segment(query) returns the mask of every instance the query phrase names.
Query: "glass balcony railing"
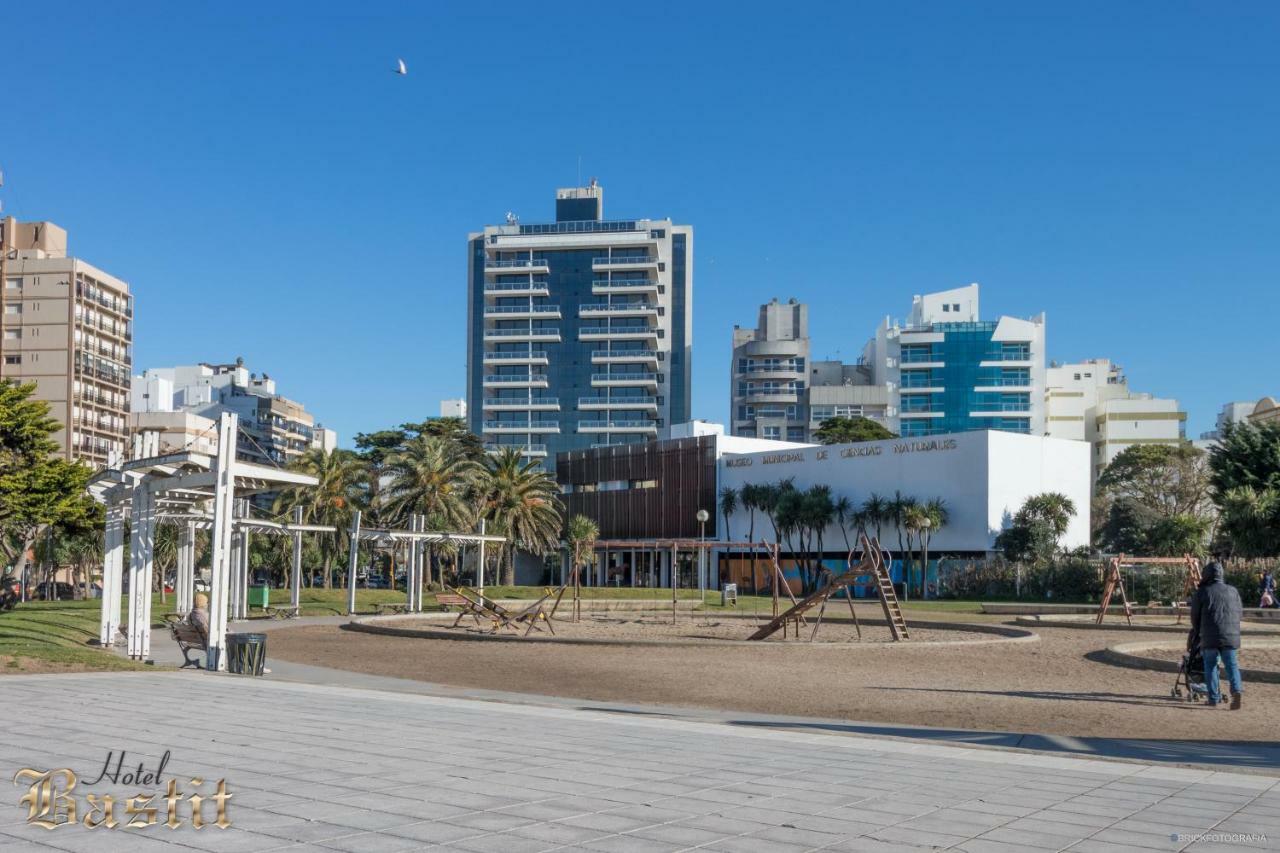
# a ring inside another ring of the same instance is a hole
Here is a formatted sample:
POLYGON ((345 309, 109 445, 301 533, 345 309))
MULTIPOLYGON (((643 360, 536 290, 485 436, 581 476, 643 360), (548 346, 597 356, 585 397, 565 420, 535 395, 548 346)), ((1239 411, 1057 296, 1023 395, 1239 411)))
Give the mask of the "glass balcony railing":
POLYGON ((549 380, 547 376, 543 375, 519 375, 499 374, 497 375, 486 375, 483 380, 485 383, 494 384, 527 384, 531 383, 542 384, 547 384, 549 380))
POLYGON ((591 378, 591 382, 630 382, 657 383, 659 376, 655 373, 608 373, 604 374, 593 374, 591 378))
POLYGON ((546 291, 549 287, 548 283, 536 281, 530 282, 494 282, 485 284, 484 289, 486 293, 516 291, 546 291))
POLYGON ((486 259, 485 266, 488 269, 514 269, 540 267, 547 267, 547 260, 544 258, 519 258, 517 259, 486 259))
POLYGON ((586 406, 617 408, 637 408, 655 406, 658 398, 650 396, 638 396, 636 397, 579 397, 578 402, 579 407, 586 406))
POLYGON ((603 303, 584 303, 579 306, 580 313, 584 314, 593 312, 598 313, 620 314, 650 312, 654 312, 659 308, 656 304, 640 302, 633 303, 617 303, 613 304, 603 303))
POLYGON ((535 304, 537 305, 495 306, 485 306, 484 311, 487 314, 520 314, 524 313, 543 314, 554 314, 559 315, 561 306, 557 305, 535 304))
POLYGON ((605 279, 593 280, 592 285, 597 288, 656 288, 658 284, 656 281, 645 279, 605 279))
POLYGON ((532 328, 528 329, 485 329, 483 334, 487 337, 543 337, 552 336, 557 338, 561 335, 559 329, 555 328, 532 328))
POLYGON ((493 397, 485 399, 482 404, 484 408, 495 408, 499 407, 510 408, 526 408, 540 406, 559 406, 559 397, 551 396, 534 396, 530 398, 515 398, 493 397))
POLYGON ((618 429, 657 429, 657 421, 635 419, 637 420, 589 421, 578 421, 578 432, 597 432, 618 429))
POLYGON ((537 420, 526 422, 495 420, 497 421, 485 421, 483 425, 484 429, 489 430, 503 429, 510 430, 539 431, 559 431, 560 425, 558 421, 552 420, 537 420))
POLYGON ((631 359, 658 360, 658 351, 650 349, 638 349, 636 350, 596 350, 591 353, 591 357, 595 360, 620 360, 631 359))
POLYGON ((484 360, 489 361, 523 361, 533 359, 544 359, 548 358, 548 351, 543 349, 539 349, 526 352, 488 352, 483 355, 484 360))
POLYGON ((599 266, 630 265, 646 264, 655 263, 657 259, 648 255, 615 255, 611 256, 597 256, 592 259, 592 263, 599 266))

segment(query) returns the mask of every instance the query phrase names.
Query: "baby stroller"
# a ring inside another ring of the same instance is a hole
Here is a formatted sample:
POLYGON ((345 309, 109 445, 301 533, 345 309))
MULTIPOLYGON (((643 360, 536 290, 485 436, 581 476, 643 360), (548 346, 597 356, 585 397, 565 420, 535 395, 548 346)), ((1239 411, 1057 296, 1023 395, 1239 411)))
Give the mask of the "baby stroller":
POLYGON ((1182 656, 1177 677, 1170 695, 1179 700, 1185 696, 1187 702, 1202 701, 1207 697, 1207 688, 1205 683, 1203 654, 1200 649, 1200 639, 1198 631, 1193 629, 1189 632, 1186 651, 1182 656))

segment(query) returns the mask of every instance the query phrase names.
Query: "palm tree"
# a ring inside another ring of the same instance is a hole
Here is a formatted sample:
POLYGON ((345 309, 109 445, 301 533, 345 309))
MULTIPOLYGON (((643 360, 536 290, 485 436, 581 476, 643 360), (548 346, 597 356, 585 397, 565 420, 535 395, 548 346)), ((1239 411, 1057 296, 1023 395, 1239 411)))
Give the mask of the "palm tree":
POLYGON ((599 528, 595 521, 583 515, 574 515, 566 524, 564 537, 571 549, 573 592, 573 621, 577 622, 580 618, 580 571, 586 560, 587 555, 593 555, 595 542, 599 535, 599 528))
POLYGON ((731 542, 732 538, 730 534, 730 517, 737 509, 740 497, 738 492, 729 486, 723 486, 719 493, 719 507, 724 519, 724 538, 726 542, 731 542))
POLYGON ((506 555, 501 582, 506 585, 514 584, 514 558, 517 547, 541 556, 553 551, 557 546, 562 523, 558 487, 554 478, 540 467, 536 461, 522 457, 518 448, 508 448, 487 459, 478 490, 480 497, 480 516, 489 520, 508 538, 502 547, 506 555))
POLYGON ((924 512, 929 523, 922 528, 919 535, 923 553, 922 562, 922 579, 921 584, 922 598, 927 598, 928 551, 932 535, 949 522, 949 512, 943 499, 939 497, 934 497, 926 502, 923 507, 924 512))
POLYGON ((810 545, 813 550, 814 557, 806 592, 811 592, 815 590, 823 571, 822 558, 824 551, 824 537, 825 531, 835 518, 836 512, 831 496, 831 488, 826 485, 814 485, 804 492, 802 515, 803 522, 810 532, 810 545))
POLYGON ((739 495, 741 504, 749 513, 749 531, 747 539, 752 545, 751 551, 752 569, 751 577, 753 594, 759 591, 757 580, 757 551, 754 536, 754 518, 756 510, 761 507, 759 490, 759 486, 752 484, 746 484, 741 487, 739 495))
POLYGON ((842 495, 834 501, 833 506, 834 515, 840 527, 845 543, 847 552, 852 550, 848 534, 848 525, 851 523, 858 524, 858 514, 853 508, 852 501, 846 496, 842 495))
POLYGON ((302 522, 308 524, 336 527, 336 532, 318 534, 323 568, 324 588, 332 588, 332 572, 335 559, 342 549, 342 541, 345 530, 349 527, 352 513, 363 501, 367 493, 367 472, 362 460, 352 451, 336 449, 329 452, 319 449, 311 449, 293 462, 289 468, 315 476, 319 481, 316 486, 285 489, 278 494, 273 508, 275 512, 283 514, 298 506, 303 507, 302 522))
MULTIPOLYGON (((384 469, 389 478, 381 496, 390 518, 403 520, 413 513, 426 516, 429 526, 437 530, 454 531, 469 529, 475 522, 474 494, 476 482, 482 471, 481 466, 467 457, 457 442, 431 435, 418 435, 406 441, 402 448, 387 455, 384 469)), ((428 544, 427 581, 432 582, 436 573, 432 568, 438 561, 438 549, 428 544)))
POLYGON ((886 521, 892 522, 897 534, 899 559, 901 559, 904 573, 904 591, 909 594, 910 580, 909 562, 906 555, 907 545, 904 539, 907 535, 905 521, 907 513, 916 503, 914 499, 903 495, 900 491, 895 491, 895 496, 886 503, 886 521))
POLYGON ((862 509, 866 524, 875 528, 877 542, 882 540, 882 526, 890 517, 889 502, 878 494, 873 492, 863 504, 862 509))
POLYGON ((906 551, 903 555, 903 564, 908 573, 903 587, 909 591, 914 578, 909 568, 911 562, 908 558, 908 554, 912 551, 912 541, 922 539, 924 532, 931 523, 930 517, 924 506, 911 500, 903 509, 899 528, 906 533, 906 551))

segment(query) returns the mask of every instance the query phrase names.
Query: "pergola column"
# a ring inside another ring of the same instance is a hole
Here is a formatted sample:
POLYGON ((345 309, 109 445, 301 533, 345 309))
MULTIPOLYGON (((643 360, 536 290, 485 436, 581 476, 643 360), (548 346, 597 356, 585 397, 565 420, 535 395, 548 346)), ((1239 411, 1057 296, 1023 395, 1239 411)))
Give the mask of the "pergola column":
POLYGON ((220 417, 219 426, 218 451, 215 460, 215 489, 211 538, 211 590, 209 616, 209 638, 206 668, 210 670, 226 670, 225 651, 227 612, 229 603, 230 559, 232 524, 232 509, 235 488, 234 473, 234 459, 237 417, 234 413, 223 413, 220 417))
MULTIPOLYGON (((248 619, 248 592, 250 577, 250 545, 251 531, 247 526, 241 529, 240 574, 239 592, 240 596, 239 607, 239 618, 248 619)), ((242 518, 248 518, 248 501, 244 500, 242 504, 242 518)))
POLYGON ((123 570, 124 532, 124 520, 125 506, 118 500, 113 500, 107 505, 104 545, 100 631, 99 643, 102 647, 113 645, 120 626, 120 618, 123 570))
MULTIPOLYGON (((415 613, 419 608, 420 585, 418 581, 418 557, 421 547, 419 541, 415 538, 411 538, 408 544, 406 564, 406 611, 415 613)), ((411 532, 420 532, 419 515, 414 514, 409 519, 411 532)), ((392 570, 392 577, 394 580, 394 564, 392 570)))
POLYGON ((129 656, 136 660, 144 659, 149 652, 150 614, 151 589, 154 563, 154 497, 148 488, 140 485, 134 492, 132 507, 132 527, 130 539, 129 596, 127 639, 127 651, 129 656))
POLYGON ((178 581, 178 613, 185 618, 193 608, 195 572, 196 564, 196 526, 194 522, 187 522, 180 530, 178 581))
POLYGON ((359 546, 359 539, 361 519, 361 512, 357 509, 353 514, 350 532, 350 542, 349 561, 347 577, 347 590, 348 594, 347 609, 347 615, 355 614, 356 598, 356 577, 359 546))
MULTIPOLYGON (((292 560, 290 606, 296 614, 300 606, 300 599, 302 568, 302 554, 303 548, 302 533, 299 529, 292 531, 292 560)), ((303 508, 299 506, 293 509, 293 520, 295 525, 301 525, 303 516, 303 508)))

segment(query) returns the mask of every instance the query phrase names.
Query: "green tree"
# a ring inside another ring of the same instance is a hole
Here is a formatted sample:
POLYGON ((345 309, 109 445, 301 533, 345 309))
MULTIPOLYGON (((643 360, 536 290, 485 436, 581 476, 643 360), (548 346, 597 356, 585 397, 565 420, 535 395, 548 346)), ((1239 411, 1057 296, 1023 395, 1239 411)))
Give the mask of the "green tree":
POLYGON ((885 523, 891 520, 890 502, 879 494, 872 492, 862 506, 861 511, 868 527, 874 527, 877 541, 881 541, 883 537, 882 528, 885 523))
POLYGON ((35 384, 18 385, 9 381, 0 381, 0 550, 19 578, 27 569, 28 555, 47 525, 83 525, 98 511, 85 491, 91 470, 81 462, 69 462, 55 455, 60 448, 50 438, 63 427, 49 415, 49 404, 32 398, 35 384))
MULTIPOLYGON (((437 530, 460 531, 472 529, 477 519, 475 497, 483 467, 466 456, 461 444, 451 439, 419 433, 405 441, 401 448, 386 455, 383 470, 388 480, 381 495, 389 521, 406 527, 411 514, 425 515, 430 528, 437 530)), ((433 581, 438 573, 433 567, 438 560, 438 549, 428 543, 428 582, 433 581)))
POLYGON ((1280 491, 1270 488, 1256 489, 1251 486, 1240 486, 1229 490, 1219 497, 1221 512, 1220 534, 1227 540, 1233 554, 1251 558, 1272 556, 1280 552, 1280 491))
POLYGON ((876 421, 865 417, 857 416, 848 417, 838 416, 823 420, 813 435, 823 445, 854 443, 895 438, 899 437, 876 421))
POLYGON ((504 448, 499 454, 487 456, 479 488, 481 515, 493 523, 495 530, 508 538, 503 548, 504 556, 502 583, 507 586, 514 583, 516 550, 521 549, 540 556, 553 552, 556 548, 562 527, 558 485, 552 476, 540 468, 536 461, 523 458, 517 448, 504 448))
POLYGON ((1097 485, 1099 492, 1112 499, 1134 499, 1164 518, 1185 515, 1206 519, 1211 509, 1209 471, 1206 454, 1188 443, 1175 445, 1157 444, 1133 445, 1120 452, 1100 475, 1097 485))
POLYGON ((1280 488, 1280 422, 1225 424, 1220 438, 1209 450, 1210 483, 1215 493, 1220 499, 1233 489, 1248 487, 1258 491, 1280 488))
POLYGON ((570 549, 573 568, 573 621, 580 621, 580 603, 581 569, 594 557, 594 545, 599 536, 599 528, 595 521, 580 514, 569 519, 565 527, 564 538, 570 549))
POLYGON ((278 493, 273 509, 281 514, 301 506, 303 523, 335 527, 337 532, 315 534, 319 539, 324 585, 325 589, 332 588, 333 567, 338 555, 343 552, 353 512, 368 501, 368 470, 363 460, 353 451, 338 449, 329 451, 313 448, 291 463, 290 468, 317 477, 319 485, 286 489, 278 493))
POLYGON ((1007 558, 1015 562, 1025 562, 1034 565, 1046 565, 1057 550, 1060 538, 1065 534, 1076 511, 1074 502, 1062 493, 1048 492, 1029 497, 1015 515, 1010 526, 999 534, 996 540, 996 547, 1003 550, 1007 558))

